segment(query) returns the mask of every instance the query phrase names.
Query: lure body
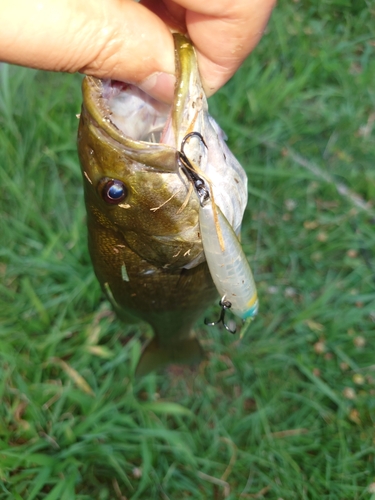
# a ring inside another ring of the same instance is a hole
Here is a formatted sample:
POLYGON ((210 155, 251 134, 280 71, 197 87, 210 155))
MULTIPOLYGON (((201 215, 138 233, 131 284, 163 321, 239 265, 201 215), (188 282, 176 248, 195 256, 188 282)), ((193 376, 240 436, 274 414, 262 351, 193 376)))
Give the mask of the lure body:
POLYGON ((222 302, 229 300, 231 311, 242 319, 253 318, 258 310, 258 300, 256 288, 252 272, 237 236, 228 221, 219 208, 210 198, 206 203, 200 206, 199 217, 201 236, 206 259, 212 278, 219 293, 222 298, 222 302))
POLYGON ((234 314, 243 319, 254 318, 258 310, 258 300, 256 288, 252 272, 237 236, 228 220, 214 200, 211 181, 205 176, 197 165, 188 158, 185 152, 185 146, 188 140, 194 136, 200 140, 207 150, 210 150, 201 134, 195 131, 190 133, 183 139, 179 156, 180 167, 194 187, 200 203, 199 216, 200 236, 210 274, 221 297, 220 303, 222 310, 219 321, 214 323, 205 323, 212 326, 221 321, 227 330, 234 333, 224 321, 225 310, 230 308, 234 314))

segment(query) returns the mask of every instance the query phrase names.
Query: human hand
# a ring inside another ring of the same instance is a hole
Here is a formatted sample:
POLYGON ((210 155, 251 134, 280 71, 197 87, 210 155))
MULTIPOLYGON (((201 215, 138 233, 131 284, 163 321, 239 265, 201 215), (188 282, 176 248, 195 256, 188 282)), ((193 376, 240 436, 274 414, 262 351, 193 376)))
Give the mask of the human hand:
POLYGON ((2 27, 0 33, 0 59, 7 62, 52 71, 80 72, 102 78, 110 78, 137 84, 154 97, 170 103, 173 97, 175 65, 173 39, 170 28, 188 34, 195 46, 203 84, 208 97, 217 91, 234 73, 259 41, 276 0, 216 0, 212 2, 201 0, 144 0, 141 4, 130 0, 44 0, 0 0, 2 27))

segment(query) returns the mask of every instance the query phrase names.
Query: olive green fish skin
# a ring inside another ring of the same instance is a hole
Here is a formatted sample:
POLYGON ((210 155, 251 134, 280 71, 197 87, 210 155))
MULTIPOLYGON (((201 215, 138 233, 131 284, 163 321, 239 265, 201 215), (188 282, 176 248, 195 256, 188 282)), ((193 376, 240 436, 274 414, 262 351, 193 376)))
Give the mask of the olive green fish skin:
POLYGON ((196 196, 189 196, 187 205, 183 207, 188 194, 188 181, 182 182, 178 171, 176 150, 168 145, 144 143, 125 137, 110 123, 107 110, 100 110, 101 85, 99 81, 89 77, 83 83, 84 100, 80 120, 78 139, 78 147, 83 176, 88 230, 89 249, 96 276, 119 316, 127 321, 142 320, 147 322, 153 327, 159 348, 167 348, 193 336, 192 326, 218 295, 205 261, 190 269, 184 268, 202 254, 202 246, 199 233, 198 214, 199 205, 196 196), (127 197, 118 205, 110 205, 104 201, 101 192, 105 179, 116 179, 122 181, 127 189, 127 197))

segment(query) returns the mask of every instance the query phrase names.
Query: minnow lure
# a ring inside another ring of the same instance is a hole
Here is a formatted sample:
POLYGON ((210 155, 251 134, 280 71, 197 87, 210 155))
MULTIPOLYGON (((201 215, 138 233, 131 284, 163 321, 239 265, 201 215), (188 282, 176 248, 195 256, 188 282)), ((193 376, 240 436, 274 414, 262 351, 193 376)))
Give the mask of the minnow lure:
POLYGON ((251 269, 236 234, 217 204, 213 200, 212 192, 208 183, 198 175, 195 169, 184 153, 184 146, 187 140, 194 135, 199 137, 207 148, 202 136, 195 131, 186 136, 182 142, 179 156, 180 164, 185 174, 191 181, 197 193, 200 202, 199 217, 200 233, 207 263, 214 283, 221 297, 220 304, 222 310, 219 320, 214 323, 206 323, 212 325, 222 322, 227 330, 234 333, 224 322, 225 312, 228 308, 236 315, 244 320, 254 318, 258 311, 258 298, 255 284, 251 269))
POLYGON ((213 203, 211 197, 204 204, 200 206, 199 219, 202 242, 207 262, 212 278, 219 293, 222 297, 221 303, 242 319, 253 318, 258 310, 258 298, 255 284, 251 269, 237 237, 230 224, 217 205, 213 203), (224 250, 222 250, 218 231, 221 231, 221 237, 224 244, 224 250), (220 230, 217 229, 216 217, 220 230))

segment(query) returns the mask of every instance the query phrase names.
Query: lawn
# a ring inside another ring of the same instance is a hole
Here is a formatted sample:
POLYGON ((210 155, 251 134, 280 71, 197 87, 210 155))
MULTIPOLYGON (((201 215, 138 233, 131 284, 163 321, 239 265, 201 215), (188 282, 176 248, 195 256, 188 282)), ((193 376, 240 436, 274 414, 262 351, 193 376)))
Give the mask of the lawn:
POLYGON ((80 111, 80 76, 44 73, 3 65, 0 69, 0 303, 0 500, 113 500, 186 499, 346 500, 375 498, 375 9, 372 3, 346 0, 280 1, 261 43, 234 78, 210 101, 210 111, 227 133, 229 145, 249 174, 249 201, 243 225, 242 243, 254 271, 260 298, 258 318, 238 336, 197 323, 197 331, 208 357, 196 371, 171 368, 165 373, 134 380, 134 371, 148 327, 119 323, 102 295, 91 266, 87 249, 82 183, 76 149, 77 115, 80 111))

